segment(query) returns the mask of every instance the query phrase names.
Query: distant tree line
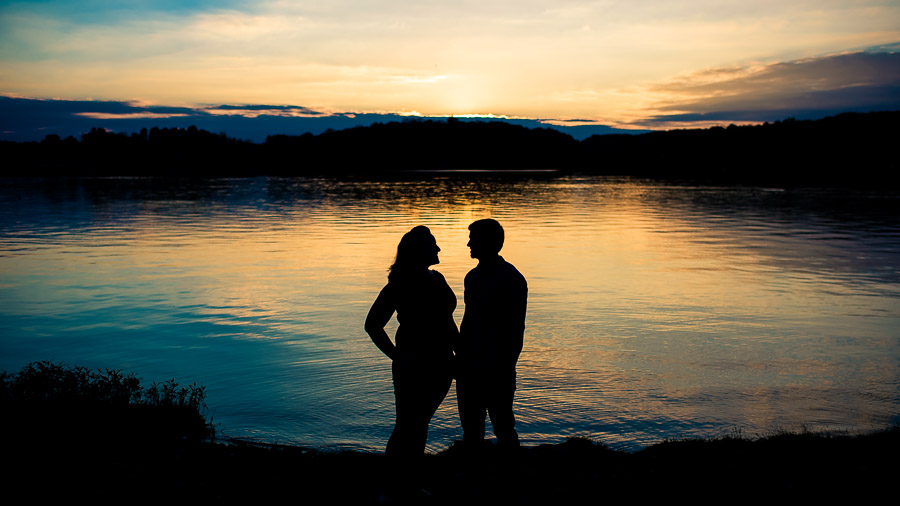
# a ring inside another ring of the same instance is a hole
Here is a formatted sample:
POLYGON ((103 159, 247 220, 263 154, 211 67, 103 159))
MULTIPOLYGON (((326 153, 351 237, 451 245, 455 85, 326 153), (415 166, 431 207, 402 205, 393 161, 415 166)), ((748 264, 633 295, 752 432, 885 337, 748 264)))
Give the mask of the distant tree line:
POLYGON ((898 170, 897 143, 899 112, 846 113, 818 120, 797 121, 793 119, 757 125, 662 131, 634 135, 616 134, 594 136, 579 142, 567 134, 548 128, 532 129, 499 121, 409 120, 299 136, 273 135, 260 145, 197 129, 155 128, 128 135, 95 128, 78 139, 48 135, 42 142, 0 142, 4 175, 89 176, 108 175, 125 176, 148 175, 193 176, 316 175, 328 176, 369 175, 418 170, 556 170, 560 172, 758 182, 804 183, 813 182, 841 183, 844 178, 896 183, 898 170))
POLYGON ((770 182, 788 184, 826 183, 833 184, 856 183, 899 183, 900 160, 895 146, 900 135, 900 111, 890 112, 846 113, 817 120, 787 120, 757 125, 719 127, 651 132, 635 136, 621 135, 594 136, 582 141, 584 160, 601 160, 605 167, 592 166, 586 169, 593 172, 754 182, 770 182))
POLYGON ((63 139, 56 135, 48 135, 42 141, 20 143, 0 142, 0 154, 5 161, 3 172, 7 175, 90 176, 147 176, 151 175, 186 176, 253 174, 262 146, 228 137, 223 133, 214 134, 192 126, 186 129, 172 128, 154 128, 130 134, 115 133, 97 127, 81 136, 80 141, 71 136, 63 139))

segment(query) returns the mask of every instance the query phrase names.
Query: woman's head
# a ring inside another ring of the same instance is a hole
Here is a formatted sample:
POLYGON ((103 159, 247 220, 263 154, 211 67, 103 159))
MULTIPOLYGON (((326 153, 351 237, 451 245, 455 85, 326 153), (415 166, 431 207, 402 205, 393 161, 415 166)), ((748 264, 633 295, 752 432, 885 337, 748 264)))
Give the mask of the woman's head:
POLYGON ((416 226, 404 235, 398 245, 396 258, 390 269, 392 274, 401 271, 411 271, 426 268, 439 263, 438 254, 440 250, 435 239, 428 228, 424 226, 416 226))

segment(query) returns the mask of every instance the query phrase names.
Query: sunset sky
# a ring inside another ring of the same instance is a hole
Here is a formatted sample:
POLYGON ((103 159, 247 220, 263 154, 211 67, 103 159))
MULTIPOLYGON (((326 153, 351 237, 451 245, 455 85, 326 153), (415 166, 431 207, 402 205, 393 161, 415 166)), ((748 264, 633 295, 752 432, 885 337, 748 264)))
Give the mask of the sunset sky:
POLYGON ((304 121, 404 115, 493 115, 572 125, 587 123, 637 129, 779 120, 789 116, 820 117, 842 111, 900 110, 900 2, 879 0, 692 0, 518 0, 244 1, 170 0, 147 1, 53 0, 0 2, 0 102, 3 133, 36 126, 33 114, 25 127, 16 122, 33 106, 92 121, 156 120, 157 124, 173 118, 298 118, 304 121))

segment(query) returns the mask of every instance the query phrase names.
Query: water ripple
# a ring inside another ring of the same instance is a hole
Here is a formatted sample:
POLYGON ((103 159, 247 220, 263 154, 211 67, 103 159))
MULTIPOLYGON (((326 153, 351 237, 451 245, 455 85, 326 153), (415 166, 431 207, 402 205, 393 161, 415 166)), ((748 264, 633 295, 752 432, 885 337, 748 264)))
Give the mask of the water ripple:
MULTIPOLYGON (((516 408, 523 442, 540 443, 582 434, 628 450, 666 438, 722 435, 738 426, 747 434, 808 425, 864 429, 896 420, 900 405, 900 198, 891 192, 672 185, 624 178, 571 177, 505 180, 485 176, 386 181, 266 178, 201 181, 140 179, 0 180, 0 363, 6 371, 43 359, 134 371, 149 381, 171 379, 206 384, 214 418, 229 435, 332 448, 382 450, 394 420, 389 364, 361 329, 369 304, 383 285, 400 236, 413 225, 428 224, 442 248, 440 269, 459 297, 458 322, 463 313, 463 277, 473 264, 466 247, 469 222, 492 215, 508 228, 504 253, 529 279, 530 294, 525 349, 521 358, 516 408)), ((453 389, 432 423, 429 449, 441 449, 460 436, 453 389)))

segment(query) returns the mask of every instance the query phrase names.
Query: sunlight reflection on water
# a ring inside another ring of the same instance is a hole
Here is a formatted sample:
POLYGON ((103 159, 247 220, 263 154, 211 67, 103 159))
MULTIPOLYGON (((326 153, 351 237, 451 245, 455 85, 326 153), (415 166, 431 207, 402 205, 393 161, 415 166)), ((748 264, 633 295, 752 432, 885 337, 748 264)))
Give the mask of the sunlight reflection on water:
MULTIPOLYGON (((384 282, 400 235, 416 224, 429 225, 442 248, 440 269, 460 298, 457 321, 463 316, 462 279, 473 264, 466 247, 468 223, 492 215, 508 229, 503 254, 528 278, 530 291, 525 350, 520 361, 516 409, 522 441, 530 445, 582 434, 627 449, 669 438, 722 435, 739 426, 746 435, 806 425, 836 429, 866 429, 897 421, 900 410, 900 202, 894 193, 838 190, 786 190, 734 187, 686 187, 632 180, 576 177, 505 180, 473 176, 400 181, 340 181, 272 178, 181 181, 151 179, 5 180, 0 185, 0 349, 0 365, 9 372, 37 359, 127 370, 149 381, 170 378, 207 385, 211 412, 226 434, 319 447, 382 449, 394 419, 389 365, 361 330, 366 311, 384 282)), ((443 448, 461 435, 452 391, 432 423, 429 448, 443 448)))

